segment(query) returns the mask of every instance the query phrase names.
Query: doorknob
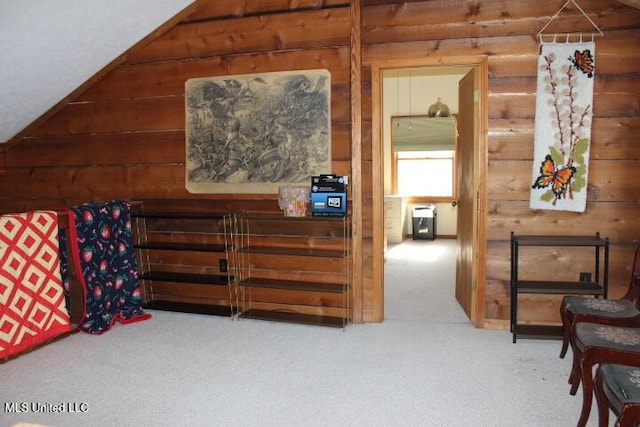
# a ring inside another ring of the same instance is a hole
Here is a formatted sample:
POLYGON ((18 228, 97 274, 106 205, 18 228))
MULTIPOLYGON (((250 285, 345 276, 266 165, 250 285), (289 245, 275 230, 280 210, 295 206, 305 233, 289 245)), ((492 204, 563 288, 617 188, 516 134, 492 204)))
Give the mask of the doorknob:
POLYGON ((455 207, 459 206, 460 204, 459 200, 453 200, 451 203, 452 206, 455 207))

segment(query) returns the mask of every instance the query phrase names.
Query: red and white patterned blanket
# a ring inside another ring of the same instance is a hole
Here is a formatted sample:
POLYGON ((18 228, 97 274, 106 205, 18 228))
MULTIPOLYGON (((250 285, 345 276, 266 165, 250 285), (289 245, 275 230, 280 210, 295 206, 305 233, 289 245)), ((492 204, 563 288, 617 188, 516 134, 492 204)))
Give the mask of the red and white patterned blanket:
POLYGON ((35 345, 71 329, 69 314, 66 307, 60 269, 58 229, 58 218, 56 212, 48 211, 35 211, 18 214, 8 214, 0 216, 0 359, 20 353, 35 345))

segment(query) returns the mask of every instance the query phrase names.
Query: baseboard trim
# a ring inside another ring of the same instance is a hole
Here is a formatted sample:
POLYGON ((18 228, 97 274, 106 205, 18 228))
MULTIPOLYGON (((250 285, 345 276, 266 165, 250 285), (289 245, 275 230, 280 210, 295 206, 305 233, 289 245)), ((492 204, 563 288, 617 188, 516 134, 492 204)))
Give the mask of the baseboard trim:
MULTIPOLYGON (((437 234, 434 240, 441 239, 454 239, 454 240, 458 237, 455 235, 443 235, 437 234)), ((406 234, 405 237, 405 239, 413 239, 413 234, 406 234)), ((424 240, 428 240, 430 239, 426 239, 424 240)))

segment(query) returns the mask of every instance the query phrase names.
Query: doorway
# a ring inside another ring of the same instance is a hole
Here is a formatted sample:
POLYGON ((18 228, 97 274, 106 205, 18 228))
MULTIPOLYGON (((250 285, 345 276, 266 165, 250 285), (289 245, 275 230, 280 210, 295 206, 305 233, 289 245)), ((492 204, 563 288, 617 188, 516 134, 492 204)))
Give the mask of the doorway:
POLYGON ((385 319, 442 322, 469 322, 455 298, 457 213, 455 186, 456 116, 458 112, 459 83, 472 67, 452 67, 432 66, 426 67, 384 70, 382 83, 385 216, 386 236, 384 274, 384 301, 385 319), (415 215, 426 216, 414 219, 415 215))
MULTIPOLYGON (((462 102, 469 105, 460 108, 466 110, 464 122, 469 129, 463 134, 466 141, 465 152, 460 154, 464 161, 458 172, 458 189, 465 201, 461 216, 459 208, 456 247, 456 298, 471 321, 478 326, 484 323, 485 277, 485 218, 478 212, 485 212, 486 139, 487 117, 486 105, 488 72, 487 60, 483 55, 473 57, 427 58, 412 60, 392 61, 374 64, 372 68, 373 114, 373 167, 384 171, 385 160, 384 133, 384 84, 383 72, 390 70, 412 68, 424 68, 437 73, 439 67, 467 67, 472 71, 464 78, 466 98, 462 102)), ((381 306, 384 315, 384 237, 385 233, 384 210, 385 178, 379 176, 385 174, 373 174, 374 242, 374 277, 377 277, 382 297, 381 306)))

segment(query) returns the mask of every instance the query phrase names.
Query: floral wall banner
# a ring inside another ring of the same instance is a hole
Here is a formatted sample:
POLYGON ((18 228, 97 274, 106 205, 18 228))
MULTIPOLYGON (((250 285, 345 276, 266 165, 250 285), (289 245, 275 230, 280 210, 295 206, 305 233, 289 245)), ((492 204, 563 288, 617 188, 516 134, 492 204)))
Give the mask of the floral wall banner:
POLYGON ((534 209, 563 210, 567 211, 584 212, 586 206, 589 156, 593 107, 593 90, 595 59, 595 42, 541 43, 538 61, 538 74, 534 142, 534 158, 530 199, 530 207, 534 209))
POLYGON ((331 141, 330 112, 331 80, 329 70, 302 70, 293 71, 191 79, 186 82, 186 189, 193 193, 250 193, 277 194, 279 186, 301 184, 310 185, 311 176, 331 173, 331 141))

